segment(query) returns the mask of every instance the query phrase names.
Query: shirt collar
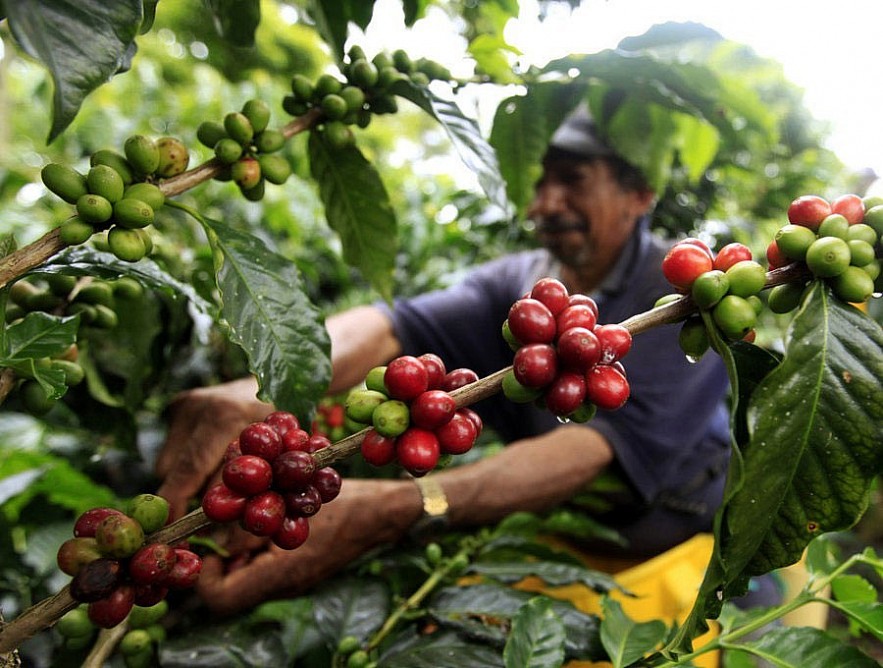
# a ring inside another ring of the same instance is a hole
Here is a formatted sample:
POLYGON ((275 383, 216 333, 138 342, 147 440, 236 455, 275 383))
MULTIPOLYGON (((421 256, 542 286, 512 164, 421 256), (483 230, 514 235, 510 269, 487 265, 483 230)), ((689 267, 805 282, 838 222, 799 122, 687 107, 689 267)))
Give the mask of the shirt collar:
POLYGON ((632 269, 645 251, 648 242, 646 237, 649 229, 649 216, 643 215, 637 221, 634 230, 627 241, 615 263, 597 289, 596 293, 607 294, 615 294, 621 292, 627 284, 632 269))

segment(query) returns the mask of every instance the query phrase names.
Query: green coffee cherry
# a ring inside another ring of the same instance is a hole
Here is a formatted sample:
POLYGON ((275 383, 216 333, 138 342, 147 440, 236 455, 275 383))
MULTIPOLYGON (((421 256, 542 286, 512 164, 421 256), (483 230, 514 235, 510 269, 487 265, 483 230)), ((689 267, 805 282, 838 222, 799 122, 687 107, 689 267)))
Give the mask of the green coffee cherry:
POLYGON ((387 400, 376 407, 373 412, 372 417, 372 424, 376 431, 384 436, 391 437, 395 437, 403 433, 409 425, 410 415, 408 405, 399 400, 387 400))
POLYGON ((91 224, 87 223, 78 216, 74 216, 60 225, 59 232, 59 238, 61 242, 67 246, 73 246, 85 243, 93 235, 95 231, 91 224))
POLYGON ((352 64, 350 71, 350 81, 357 86, 364 89, 370 89, 376 85, 378 80, 378 67, 373 63, 366 60, 359 60, 352 64))
POLYGON ((338 644, 337 653, 342 656, 348 656, 361 648, 361 641, 355 636, 350 635, 342 638, 338 644))
POLYGON ((783 255, 792 260, 803 260, 810 245, 816 240, 817 236, 814 231, 804 226, 793 224, 786 224, 778 230, 775 236, 776 244, 783 255))
POLYGON ((88 193, 86 177, 68 166, 56 163, 49 163, 41 171, 41 178, 45 186, 52 192, 66 202, 74 204, 82 197, 88 193))
POLYGON ((384 365, 376 366, 369 370, 366 376, 365 381, 366 388, 369 390, 374 390, 387 395, 387 389, 385 385, 384 378, 386 368, 385 364, 384 365))
POLYGON ((846 237, 847 241, 858 240, 864 241, 874 247, 878 239, 878 236, 874 229, 869 225, 862 223, 849 226, 846 237))
POLYGON ((336 77, 330 74, 322 74, 317 80, 314 87, 312 97, 313 100, 320 100, 329 94, 336 94, 342 89, 343 85, 336 77))
POLYGON ((706 328, 704 322, 701 317, 694 316, 686 319, 681 326, 678 339, 680 347, 689 358, 695 360, 699 359, 708 349, 710 344, 706 328))
POLYGON ((501 335, 513 352, 518 350, 522 345, 512 332, 508 319, 505 319, 501 327, 501 335))
POLYGON ((269 106, 261 100, 257 99, 251 99, 246 102, 242 108, 242 112, 250 122, 254 135, 263 132, 267 127, 269 123, 271 112, 269 106))
POLYGON ((119 648, 121 653, 126 656, 145 653, 151 651, 152 640, 148 632, 143 629, 134 629, 127 632, 120 641, 119 648))
POLYGON ((863 223, 869 225, 875 231, 878 236, 883 236, 883 204, 876 204, 866 210, 863 223))
POLYGON ((504 376, 502 382, 502 392, 507 399, 515 403, 529 403, 541 396, 543 392, 541 388, 529 388, 520 383, 516 378, 511 368, 504 376))
POLYGON ((27 280, 17 280, 10 288, 9 297, 12 302, 20 306, 24 306, 27 302, 31 295, 38 293, 41 290, 35 285, 27 280))
POLYGON ((119 297, 132 300, 139 299, 144 295, 144 288, 142 284, 133 278, 124 275, 112 283, 112 289, 115 297, 119 297))
POLYGON ((874 280, 864 271, 860 267, 848 266, 843 272, 827 280, 835 295, 844 301, 852 303, 861 303, 870 298, 874 291, 874 280))
POLYGON ((414 85, 425 87, 430 83, 430 79, 428 75, 421 71, 417 71, 411 73, 409 77, 411 81, 414 85))
POLYGON ((51 360, 51 368, 62 370, 64 374, 66 386, 78 386, 85 379, 85 371, 78 363, 67 360, 59 360, 51 360))
POLYGON ((310 107, 308 102, 302 101, 293 96, 284 96, 282 102, 282 107, 285 112, 293 116, 300 116, 306 113, 310 107))
POLYGON ((54 628, 64 637, 73 638, 87 636, 91 636, 97 628, 91 621, 88 616, 87 610, 85 604, 72 609, 59 618, 54 628))
POLYGON ((771 311, 778 314, 782 314, 787 313, 795 309, 799 306, 805 287, 803 283, 786 283, 771 288, 768 294, 768 305, 771 311))
POLYGON ((729 281, 729 293, 746 298, 759 293, 764 287, 766 280, 766 272, 762 265, 753 260, 743 260, 736 263, 727 269, 726 274, 729 281))
POLYGON ((139 200, 132 198, 123 198, 114 205, 114 220, 116 224, 129 229, 142 228, 152 224, 154 220, 154 210, 147 204, 139 200))
POLYGON ((112 204, 120 200, 123 196, 125 185, 119 173, 114 169, 106 165, 97 165, 89 169, 87 176, 87 188, 91 194, 98 195, 106 199, 112 204))
POLYGON ((107 282, 95 279, 82 286, 75 296, 75 301, 90 304, 102 304, 111 308, 114 304, 113 288, 107 282))
POLYGON ((314 94, 314 86, 312 80, 301 74, 296 74, 292 76, 291 84, 291 88, 294 98, 301 102, 305 102, 311 100, 314 94))
POLYGON ((262 177, 255 186, 248 188, 244 188, 240 186, 240 190, 243 196, 246 200, 255 202, 263 199, 265 192, 265 181, 262 177))
POLYGON ((362 108, 366 100, 365 92, 360 87, 347 85, 340 91, 339 95, 347 104, 348 111, 356 111, 362 108))
POLYGON ((388 399, 388 396, 382 392, 368 389, 358 389, 350 392, 345 401, 345 412, 347 417, 360 423, 367 424, 372 423, 372 416, 375 408, 388 399))
POLYGON ((224 127, 229 137, 243 146, 249 145, 254 136, 254 128, 246 115, 240 112, 231 112, 224 116, 224 127))
POLYGON ((414 64, 408 53, 402 49, 397 49, 392 54, 392 62, 395 68, 400 72, 407 74, 414 70, 414 64))
POLYGON ((440 563, 443 557, 442 547, 438 543, 432 542, 427 544, 424 551, 427 560, 429 564, 434 566, 440 563))
POLYGON ((331 121, 324 124, 323 134, 330 146, 334 149, 338 150, 346 148, 354 144, 355 140, 355 136, 350 128, 340 121, 331 121))
POLYGON ((156 175, 162 178, 167 178, 172 177, 184 172, 187 168, 190 158, 188 149, 179 139, 172 137, 162 137, 156 142, 160 155, 159 165, 155 171, 156 175))
POLYGON ((869 263, 875 259, 875 252, 873 246, 866 241, 859 239, 853 239, 846 242, 850 251, 850 264, 856 266, 863 266, 869 263))
POLYGON ((231 138, 223 138, 216 143, 214 147, 214 153, 218 160, 223 164, 232 165, 242 157, 243 151, 242 144, 231 138))
POLYGON ((753 307, 745 298, 731 294, 724 297, 712 310, 712 315, 715 322, 727 338, 734 340, 742 339, 756 324, 756 314, 753 307))
POLYGON ((125 185, 131 184, 134 180, 134 175, 132 166, 124 156, 110 149, 102 149, 97 151, 90 156, 90 166, 105 165, 114 169, 122 178, 125 185))
POLYGON ((127 229, 123 227, 113 226, 108 233, 108 243, 110 251, 120 259, 129 262, 137 262, 147 254, 147 250, 144 241, 142 237, 137 229, 127 229))
POLYGON ((841 239, 845 239, 849 226, 848 220, 841 214, 832 213, 825 218, 818 227, 818 237, 836 237, 841 239))
POLYGON ((691 297, 698 308, 703 309, 708 309, 712 307, 716 304, 726 295, 730 288, 730 283, 727 274, 719 270, 709 270, 697 277, 694 281, 691 287, 691 297))
POLYGON ((112 217, 113 209, 111 202, 102 196, 95 194, 87 194, 82 196, 78 199, 76 204, 77 212, 81 220, 94 225, 107 222, 112 217))
POLYGON ((153 174, 159 168, 160 162, 160 151, 156 141, 151 138, 141 135, 134 135, 127 138, 124 144, 124 150, 127 159, 137 173, 144 175, 153 174))
POLYGON ((833 277, 843 272, 850 262, 850 252, 849 247, 845 241, 839 237, 830 236, 826 237, 820 237, 808 248, 805 260, 807 265, 814 275, 824 278, 833 277))
POLYGON ((290 176, 292 171, 289 162, 284 156, 278 154, 262 155, 257 158, 260 168, 260 173, 269 183, 277 185, 283 185, 290 176))
POLYGON ((49 412, 56 404, 57 400, 50 397, 49 393, 35 380, 25 380, 20 387, 20 392, 21 400, 26 410, 34 416, 42 416, 49 412))
POLYGON ((862 266, 862 270, 869 275, 872 280, 875 281, 877 280, 881 273, 881 265, 880 261, 874 260, 866 265, 862 266))
POLYGON ((331 120, 342 120, 348 111, 348 106, 344 98, 337 94, 328 94, 321 99, 320 106, 324 114, 331 120))
POLYGON ((254 143, 256 149, 261 153, 272 153, 281 149, 285 143, 285 137, 281 131, 273 129, 266 129, 255 136, 254 143))
POLYGON ((132 184, 126 188, 124 194, 124 198, 130 198, 142 201, 151 207, 155 213, 165 202, 165 195, 156 185, 149 183, 143 182, 132 184))
POLYGON ((198 126, 196 134, 198 141, 208 148, 214 148, 219 140, 227 138, 227 134, 223 124, 218 121, 204 121, 198 126))
POLYGON ((60 296, 65 297, 73 290, 77 282, 76 276, 58 273, 54 273, 45 276, 44 278, 49 286, 50 290, 55 294, 60 296))
POLYGON ((140 523, 145 533, 152 533, 162 528, 168 520, 170 509, 168 501, 162 497, 152 494, 139 494, 130 501, 127 510, 128 515, 140 523))
POLYGON ((137 629, 145 629, 155 624, 167 614, 169 607, 167 600, 163 599, 152 606, 133 606, 128 619, 129 627, 137 629))
POLYGON ((595 417, 597 410, 597 406, 590 402, 583 402, 577 409, 567 416, 570 421, 581 424, 588 422, 595 417))

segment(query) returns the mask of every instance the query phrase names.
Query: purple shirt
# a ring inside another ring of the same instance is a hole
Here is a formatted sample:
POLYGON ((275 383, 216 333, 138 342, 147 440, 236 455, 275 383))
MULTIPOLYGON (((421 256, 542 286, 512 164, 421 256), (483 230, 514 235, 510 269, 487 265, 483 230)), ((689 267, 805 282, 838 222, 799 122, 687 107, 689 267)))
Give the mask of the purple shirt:
MULTIPOLYGON (((603 434, 615 452, 616 460, 642 503, 653 505, 660 495, 677 498, 681 490, 694 492, 708 481, 708 469, 721 469, 726 460, 730 436, 726 401, 728 381, 722 360, 710 351, 697 363, 689 363, 677 342, 680 324, 660 326, 635 336, 631 350, 623 360, 632 393, 625 405, 617 411, 600 411, 586 426, 603 434)), ((511 364, 514 354, 502 337, 501 327, 512 304, 544 276, 560 277, 560 267, 547 251, 540 249, 512 254, 479 266, 456 286, 408 299, 396 300, 390 314, 404 354, 436 353, 449 369, 468 367, 483 377, 511 364)), ((649 231, 646 220, 640 222, 610 274, 593 296, 599 307, 599 323, 616 323, 651 309, 658 298, 673 291, 661 272, 661 263, 668 246, 649 231)), ((514 404, 500 393, 473 406, 505 441, 544 433, 560 425, 556 417, 531 405, 514 404)))

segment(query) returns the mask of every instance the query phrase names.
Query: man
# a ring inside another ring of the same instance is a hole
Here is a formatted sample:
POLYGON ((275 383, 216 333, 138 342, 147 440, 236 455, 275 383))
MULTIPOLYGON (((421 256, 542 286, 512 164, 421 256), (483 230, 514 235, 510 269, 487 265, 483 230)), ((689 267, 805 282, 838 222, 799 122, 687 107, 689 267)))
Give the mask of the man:
MULTIPOLYGON (((625 483, 610 512, 598 518, 620 532, 629 543, 622 554, 649 558, 708 528, 721 497, 729 437, 725 398, 728 383, 721 361, 712 355, 692 365, 678 347, 676 326, 666 326, 637 335, 624 361, 632 396, 621 410, 600 413, 587 424, 562 424, 547 411, 509 402, 501 394, 473 406, 509 445, 490 458, 430 474, 418 485, 412 480, 345 480, 339 497, 311 519, 311 536, 301 548, 290 552, 267 546, 227 573, 218 558, 207 558, 198 588, 208 605, 218 612, 234 612, 269 598, 304 591, 374 546, 402 539, 422 516, 424 496, 443 495, 448 503, 447 520, 452 527, 495 523, 514 511, 541 512, 568 502, 604 471, 619 477, 625 483)), ((648 215, 655 196, 639 172, 619 158, 602 140, 584 108, 577 110, 552 137, 529 213, 542 248, 506 256, 478 268, 460 285, 396 303, 391 309, 383 305, 357 307, 326 320, 332 343, 333 393, 361 383, 369 369, 402 354, 438 353, 448 368, 467 367, 484 376, 512 363, 512 352, 499 332, 510 306, 544 275, 560 278, 571 292, 593 295, 600 309, 599 322, 617 322, 652 308, 657 297, 671 291, 660 270, 666 246, 649 232, 648 215)), ((256 383, 250 378, 224 386, 191 391, 176 401, 166 447, 156 466, 165 479, 159 491, 179 513, 215 471, 227 443, 245 424, 263 418, 272 408, 255 400, 256 383)))

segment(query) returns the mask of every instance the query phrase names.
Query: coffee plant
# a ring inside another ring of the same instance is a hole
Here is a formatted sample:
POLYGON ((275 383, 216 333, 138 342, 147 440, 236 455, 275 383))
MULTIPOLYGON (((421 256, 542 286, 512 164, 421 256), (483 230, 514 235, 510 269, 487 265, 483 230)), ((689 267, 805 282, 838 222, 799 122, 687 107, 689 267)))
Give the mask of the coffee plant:
MULTIPOLYGON (((614 665, 683 665, 716 650, 796 666, 877 665, 859 648, 817 628, 770 626, 791 610, 821 600, 848 618, 852 632, 883 640, 874 576, 883 566, 873 549, 842 556, 835 539, 861 519, 882 466, 883 332, 871 314, 879 292, 883 201, 850 193, 822 153, 815 172, 805 167, 793 132, 798 110, 730 66, 725 42, 698 40, 689 65, 675 49, 690 33, 631 40, 627 49, 566 57, 539 68, 512 68, 498 49, 473 41, 474 74, 458 79, 440 63, 395 49, 371 54, 347 40, 349 27, 367 28, 375 6, 369 2, 262 3, 252 1, 168 12, 190 30, 218 30, 201 42, 232 81, 265 56, 255 41, 270 12, 293 11, 332 57, 321 69, 302 57, 285 60, 285 91, 276 100, 257 96, 204 113, 193 129, 155 121, 130 130, 121 141, 45 162, 31 178, 51 193, 51 229, 19 247, 13 232, 0 238, 0 395, 4 419, 34 418, 101 435, 101 416, 86 420, 89 402, 133 414, 162 410, 153 398, 131 387, 120 353, 162 356, 144 332, 165 325, 170 348, 188 327, 205 340, 218 333, 259 382, 258 397, 277 406, 269 416, 242 429, 230 442, 218 479, 189 514, 169 523, 167 502, 146 489, 111 494, 70 465, 69 529, 50 552, 59 572, 46 593, 0 620, 0 658, 12 666, 27 643, 48 635, 49 661, 99 666, 114 654, 126 665, 221 665, 235 655, 250 665, 415 666, 557 666, 569 661, 609 661, 614 665), (186 616, 204 555, 218 549, 205 529, 231 522, 288 550, 308 542, 310 518, 334 501, 349 473, 421 476, 495 448, 470 405, 501 392, 513 402, 535 402, 565 421, 589 422, 597 410, 615 410, 629 400, 628 380, 622 362, 635 336, 662 326, 678 326, 685 354, 692 360, 710 351, 723 357, 731 382, 732 455, 724 503, 715 518, 713 554, 689 616, 678 625, 632 621, 611 596, 618 583, 541 539, 547 533, 617 537, 563 510, 542 517, 518 513, 493 528, 379 550, 307 596, 267 603, 220 628, 186 616), (273 230, 249 229, 224 213, 250 210, 195 198, 200 190, 270 210, 275 190, 313 183, 342 264, 381 299, 407 290, 396 283, 403 229, 384 177, 370 131, 411 109, 438 125, 483 189, 483 207, 508 231, 520 225, 550 132, 576 105, 585 100, 619 152, 644 171, 660 198, 660 226, 681 233, 661 267, 675 291, 650 311, 602 325, 595 301, 545 277, 512 306, 500 332, 513 350, 513 364, 481 378, 471 369, 447 369, 433 352, 393 359, 344 396, 325 397, 331 371, 323 308, 298 265, 276 247, 273 230), (751 578, 793 564, 805 554, 811 579, 797 596, 773 608, 739 613, 726 602, 744 593, 751 578), (729 232, 703 241, 684 220, 723 212, 734 201, 758 218, 759 241, 729 232), (457 101, 472 88, 514 84, 525 92, 500 100, 488 138, 457 101), (508 586, 530 576, 553 586, 577 583, 599 593, 603 615, 585 614, 566 601, 508 586), (744 175, 775 157, 781 168, 763 201, 744 175), (758 346, 764 324, 785 316, 782 346, 758 346), (191 225, 205 245, 174 252, 191 225), (187 326, 179 318, 156 301, 187 302, 187 326), (718 635, 700 648, 693 645, 714 619, 718 635), (186 256, 195 256, 202 275, 179 271, 186 256)), ((165 2, 82 2, 85 14, 60 1, 0 4, 3 40, 49 68, 55 89, 48 142, 62 142, 109 78, 121 79, 164 24, 165 2)), ((15 525, 48 462, 36 456, 0 465, 4 523, 15 525)), ((502 32, 481 3, 461 10, 467 26, 502 32)), ((33 537, 19 527, 3 551, 21 553, 33 537)), ((403 1, 408 26, 422 18, 427 6, 403 1)), ((48 481, 40 493, 66 498, 48 481)), ((806 128, 800 140, 812 146, 817 138, 806 128)))

